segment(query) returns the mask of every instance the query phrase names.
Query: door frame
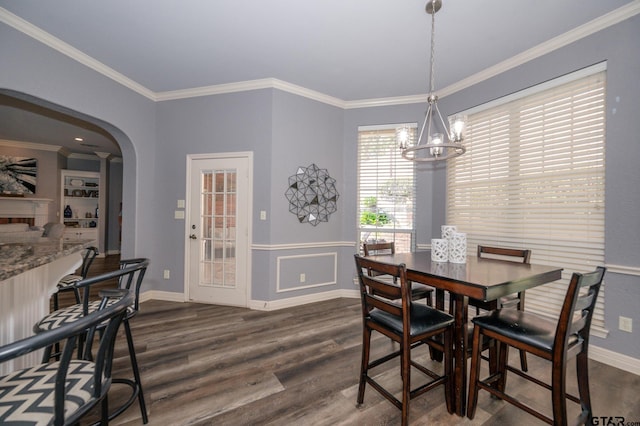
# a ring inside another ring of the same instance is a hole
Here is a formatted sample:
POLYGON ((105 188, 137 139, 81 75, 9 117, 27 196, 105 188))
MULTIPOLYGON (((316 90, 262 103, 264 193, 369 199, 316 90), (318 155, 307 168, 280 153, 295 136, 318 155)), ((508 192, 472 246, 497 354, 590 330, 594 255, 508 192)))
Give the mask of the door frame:
POLYGON ((246 279, 247 277, 245 300, 248 307, 250 303, 250 297, 252 293, 252 237, 253 215, 253 151, 244 151, 242 152, 231 152, 199 154, 187 154, 186 161, 185 190, 185 207, 184 230, 184 286, 183 293, 185 302, 189 301, 189 295, 190 269, 189 265, 190 253, 190 244, 189 233, 190 235, 189 219, 191 216, 191 197, 190 184, 193 160, 213 159, 220 160, 239 158, 246 159, 248 163, 247 172, 247 198, 248 217, 247 226, 247 245, 246 258, 247 263, 246 279))

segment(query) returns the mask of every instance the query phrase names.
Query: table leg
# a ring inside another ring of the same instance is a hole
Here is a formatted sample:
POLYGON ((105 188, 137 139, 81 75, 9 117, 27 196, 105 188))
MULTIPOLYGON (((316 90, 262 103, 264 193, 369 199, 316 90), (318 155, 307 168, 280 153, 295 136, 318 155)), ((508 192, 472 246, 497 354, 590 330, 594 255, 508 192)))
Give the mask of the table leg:
MULTIPOLYGON (((435 309, 446 312, 444 308, 444 290, 440 289, 436 289, 435 309)), ((430 348, 431 359, 439 362, 443 362, 443 353, 434 349, 430 348)))
POLYGON ((456 413, 460 416, 465 416, 466 412, 466 397, 467 375, 466 363, 467 325, 468 297, 457 294, 450 294, 450 297, 455 297, 455 327, 454 363, 455 367, 454 374, 455 401, 456 413))

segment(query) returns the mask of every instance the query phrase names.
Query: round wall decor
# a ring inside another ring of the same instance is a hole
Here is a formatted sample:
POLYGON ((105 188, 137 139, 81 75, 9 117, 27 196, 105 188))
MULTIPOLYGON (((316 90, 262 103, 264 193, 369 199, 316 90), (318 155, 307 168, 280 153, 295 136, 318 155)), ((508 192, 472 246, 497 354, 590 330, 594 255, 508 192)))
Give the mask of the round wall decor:
POLYGON ((314 226, 321 222, 328 222, 329 215, 337 211, 337 200, 339 195, 335 187, 335 179, 331 178, 326 169, 320 169, 314 163, 307 167, 299 167, 295 175, 290 176, 288 179, 289 186, 285 194, 290 204, 289 211, 297 216, 298 220, 302 223, 307 222, 314 226))

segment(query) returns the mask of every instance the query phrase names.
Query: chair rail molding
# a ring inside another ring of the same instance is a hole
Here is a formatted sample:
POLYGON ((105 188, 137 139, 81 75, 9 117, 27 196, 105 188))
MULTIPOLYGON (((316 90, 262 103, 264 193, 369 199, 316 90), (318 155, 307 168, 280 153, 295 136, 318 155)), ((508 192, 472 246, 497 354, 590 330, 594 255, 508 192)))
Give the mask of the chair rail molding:
POLYGON ((285 250, 310 249, 320 248, 337 247, 353 247, 357 246, 357 243, 350 241, 331 241, 329 242, 296 243, 282 244, 252 244, 251 249, 254 250, 270 251, 285 250))

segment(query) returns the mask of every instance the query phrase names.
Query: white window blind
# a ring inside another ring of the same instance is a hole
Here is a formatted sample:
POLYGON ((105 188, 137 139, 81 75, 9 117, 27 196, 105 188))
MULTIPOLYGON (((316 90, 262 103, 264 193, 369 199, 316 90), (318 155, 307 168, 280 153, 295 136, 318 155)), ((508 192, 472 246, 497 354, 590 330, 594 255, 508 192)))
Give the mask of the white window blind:
POLYGON ((413 163, 402 158, 396 139, 396 128, 405 127, 409 129, 409 143, 415 143, 417 124, 392 125, 360 127, 358 135, 358 169, 357 194, 358 200, 357 221, 361 242, 370 241, 395 241, 396 252, 408 252, 413 249, 415 232, 414 221, 415 199, 415 171, 413 163))
MULTIPOLYGON (((590 271, 604 264, 605 150, 605 71, 599 71, 570 81, 542 91, 528 89, 525 97, 511 96, 507 103, 496 102, 488 109, 475 108, 476 112, 469 115, 466 141, 467 153, 447 163, 447 223, 457 225, 460 230, 467 233, 469 254, 474 256, 477 244, 532 249, 532 263, 564 267, 562 280, 529 290, 526 294, 526 310, 557 317, 572 273, 590 271)), ((600 293, 592 325, 604 332, 604 286, 600 293)))

